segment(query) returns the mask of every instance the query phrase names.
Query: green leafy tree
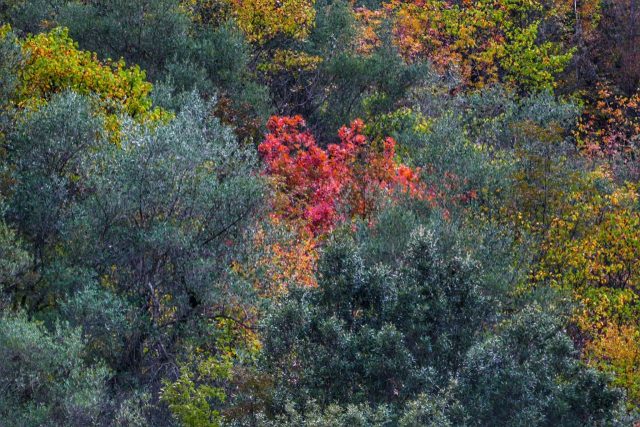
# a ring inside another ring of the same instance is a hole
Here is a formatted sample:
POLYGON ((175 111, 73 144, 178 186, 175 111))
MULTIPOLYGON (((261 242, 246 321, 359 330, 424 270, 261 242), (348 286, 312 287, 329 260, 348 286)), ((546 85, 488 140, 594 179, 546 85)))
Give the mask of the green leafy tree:
POLYGON ((55 19, 56 24, 69 28, 71 36, 78 42, 83 49, 98 53, 102 59, 111 58, 115 60, 123 58, 129 63, 136 64, 146 70, 152 80, 156 79, 166 63, 176 56, 181 57, 189 42, 188 33, 190 25, 188 17, 179 10, 179 2, 175 0, 146 0, 134 2, 123 0, 91 1, 68 1, 60 8, 55 19))
POLYGON ((252 298, 252 288, 233 272, 234 262, 239 262, 247 249, 247 231, 259 214, 264 187, 255 173, 255 154, 238 144, 230 130, 211 117, 207 105, 194 98, 171 123, 156 129, 134 127, 126 132, 121 149, 114 146, 97 153, 91 166, 87 184, 93 192, 74 208, 74 219, 67 223, 67 250, 78 268, 91 269, 105 287, 118 296, 113 303, 133 307, 127 320, 131 327, 121 331, 124 349, 116 363, 123 371, 151 382, 160 380, 157 373, 170 378, 177 374, 172 367, 186 345, 200 345, 206 348, 216 347, 210 339, 216 320, 222 317, 234 319, 241 323, 248 320, 241 308, 252 298))
POLYGON ((101 129, 102 123, 93 113, 87 99, 71 92, 54 96, 48 104, 42 108, 28 112, 18 122, 11 136, 7 149, 14 183, 7 215, 25 237, 34 250, 36 265, 42 265, 49 257, 53 256, 52 251, 61 235, 64 224, 70 217, 70 210, 74 202, 83 197, 87 176, 91 151, 105 144, 101 129))
MULTIPOLYGON (((273 378, 274 388, 268 400, 270 411, 261 414, 265 426, 276 419, 305 425, 324 424, 347 425, 350 421, 360 425, 487 425, 497 421, 502 425, 599 425, 616 422, 622 393, 610 388, 608 378, 582 365, 564 328, 565 318, 551 306, 547 311, 525 301, 538 298, 532 295, 517 299, 508 293, 508 283, 513 276, 503 264, 497 268, 490 263, 506 257, 505 247, 491 234, 468 236, 438 221, 426 227, 425 218, 404 208, 385 212, 373 228, 362 228, 353 235, 335 236, 325 249, 318 272, 318 288, 292 289, 287 297, 275 305, 264 320, 262 369, 273 378)), ((545 295, 547 304, 555 298, 545 295)))
POLYGON ((472 347, 467 354, 459 376, 456 395, 469 417, 469 424, 481 426, 495 423, 512 426, 571 426, 600 425, 613 422, 621 395, 620 391, 608 388, 608 380, 594 370, 585 368, 578 359, 571 340, 565 333, 562 319, 544 310, 538 305, 524 307, 521 312, 498 327, 496 335, 472 347))
MULTIPOLYGON (((212 105, 201 102, 195 94, 184 105, 177 117, 167 124, 150 127, 130 122, 123 127, 120 147, 110 143, 102 136, 101 120, 91 110, 91 101, 68 91, 54 97, 43 107, 25 114, 10 137, 9 156, 13 180, 7 212, 8 223, 14 225, 35 257, 29 269, 38 280, 23 283, 11 290, 14 299, 32 315, 46 320, 61 317, 81 330, 86 343, 87 360, 107 362, 117 381, 113 404, 106 409, 109 414, 136 418, 140 414, 129 407, 149 394, 151 405, 157 404, 161 378, 175 379, 180 375, 175 364, 190 347, 198 346, 215 354, 217 346, 212 338, 218 319, 225 318, 239 324, 252 321, 253 287, 236 274, 234 266, 247 254, 250 228, 260 215, 265 187, 257 173, 255 152, 237 143, 232 131, 211 115, 212 105)), ((147 422, 161 422, 163 410, 155 410, 147 422)))
POLYGON ((28 321, 24 315, 10 316, 5 315, 0 318, 0 355, 4 361, 0 370, 0 417, 7 426, 43 426, 66 425, 72 426, 95 425, 101 421, 101 411, 108 401, 106 382, 110 375, 103 365, 97 364, 88 364, 84 361, 85 347, 79 330, 59 324, 52 331, 48 331, 43 325, 36 322, 28 321))
POLYGON ((498 303, 495 296, 499 283, 492 283, 483 275, 480 263, 472 258, 448 233, 437 233, 437 229, 421 226, 415 215, 396 209, 381 217, 377 226, 354 241, 349 237, 337 238, 325 250, 318 270, 318 289, 292 290, 289 297, 277 305, 265 321, 264 340, 265 368, 274 374, 278 396, 286 396, 303 407, 306 401, 313 399, 323 406, 341 402, 361 403, 365 402, 402 403, 424 391, 445 386, 467 351, 494 320, 497 312, 491 308, 498 303))
POLYGON ((310 129, 321 139, 330 141, 335 130, 357 118, 362 118, 369 124, 376 115, 392 111, 413 86, 420 82, 426 69, 423 63, 409 64, 403 61, 399 53, 390 40, 368 53, 357 52, 358 26, 351 6, 344 1, 323 0, 316 3, 316 24, 305 42, 280 45, 274 54, 258 67, 271 91, 274 107, 277 113, 283 115, 302 115, 308 122, 310 129), (288 49, 288 54, 282 53, 282 49, 288 49))

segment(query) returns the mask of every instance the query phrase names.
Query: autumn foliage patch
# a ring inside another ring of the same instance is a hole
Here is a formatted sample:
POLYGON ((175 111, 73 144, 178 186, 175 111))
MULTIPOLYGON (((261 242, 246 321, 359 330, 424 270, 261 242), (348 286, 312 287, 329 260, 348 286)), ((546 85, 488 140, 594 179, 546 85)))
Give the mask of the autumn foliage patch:
POLYGON ((405 193, 417 198, 433 200, 434 196, 419 180, 420 170, 411 168, 397 161, 395 149, 396 143, 391 137, 385 139, 381 150, 374 147, 363 133, 364 123, 360 120, 354 120, 349 127, 344 126, 338 131, 339 143, 329 145, 324 149, 319 146, 311 133, 305 129, 305 121, 300 116, 288 117, 272 117, 268 123, 269 132, 258 148, 266 166, 266 174, 272 177, 280 194, 275 212, 276 216, 292 220, 301 220, 315 236, 327 233, 339 223, 355 216, 365 217, 374 208, 376 196, 382 193, 391 195, 395 192, 405 193))

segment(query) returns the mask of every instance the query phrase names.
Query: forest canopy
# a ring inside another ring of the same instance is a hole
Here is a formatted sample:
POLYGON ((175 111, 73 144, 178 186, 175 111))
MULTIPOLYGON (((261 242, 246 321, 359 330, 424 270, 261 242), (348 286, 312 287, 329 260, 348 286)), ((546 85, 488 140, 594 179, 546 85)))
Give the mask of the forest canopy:
POLYGON ((266 427, 277 426, 640 426, 640 2, 627 0, 5 0, 0 3, 0 425, 9 427, 66 426, 266 427))

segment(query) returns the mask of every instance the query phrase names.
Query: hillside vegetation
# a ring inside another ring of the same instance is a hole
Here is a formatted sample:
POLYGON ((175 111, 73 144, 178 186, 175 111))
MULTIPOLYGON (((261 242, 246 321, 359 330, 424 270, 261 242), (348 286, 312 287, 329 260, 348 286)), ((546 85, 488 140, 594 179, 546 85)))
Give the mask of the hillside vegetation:
POLYGON ((250 427, 640 426, 640 2, 627 0, 1 0, 0 13, 0 425, 10 427, 65 426, 250 427))

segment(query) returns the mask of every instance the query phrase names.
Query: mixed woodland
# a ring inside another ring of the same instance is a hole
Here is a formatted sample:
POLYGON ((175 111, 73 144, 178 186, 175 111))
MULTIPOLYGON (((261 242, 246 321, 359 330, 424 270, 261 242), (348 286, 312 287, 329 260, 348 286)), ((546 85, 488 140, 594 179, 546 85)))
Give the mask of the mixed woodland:
POLYGON ((0 0, 0 425, 9 427, 52 426, 266 427, 395 426, 632 426, 640 424, 640 1, 625 0, 0 0))

